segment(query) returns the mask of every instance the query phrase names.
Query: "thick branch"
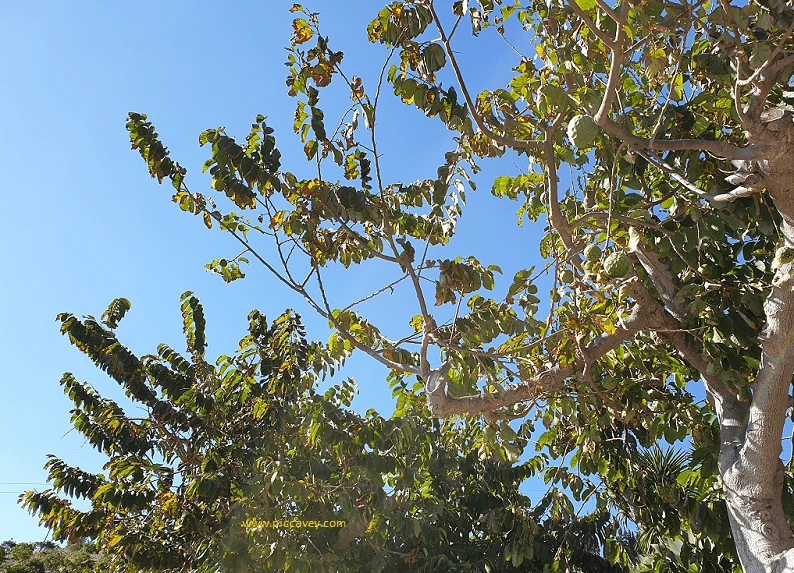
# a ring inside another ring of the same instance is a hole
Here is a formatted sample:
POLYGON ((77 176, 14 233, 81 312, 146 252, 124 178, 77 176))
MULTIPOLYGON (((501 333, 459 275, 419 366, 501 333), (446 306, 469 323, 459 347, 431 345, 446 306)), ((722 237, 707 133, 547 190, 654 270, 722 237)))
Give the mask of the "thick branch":
POLYGON ((658 151, 678 151, 688 150, 705 151, 719 157, 730 159, 755 159, 759 153, 751 146, 741 148, 724 141, 716 141, 700 139, 652 140, 634 135, 626 128, 604 115, 599 118, 594 118, 597 124, 609 134, 632 146, 658 151))
POLYGON ((674 281, 668 265, 662 262, 658 254, 651 252, 647 252, 640 248, 637 248, 636 253, 638 259, 647 273, 654 287, 657 291, 663 303, 670 313, 679 321, 683 322, 684 318, 684 313, 675 299, 678 292, 679 288, 674 281))
MULTIPOLYGON (((547 131, 544 143, 544 153, 547 181, 547 194, 549 213, 549 221, 554 230, 558 233, 569 257, 573 256, 574 248, 571 227, 567 219, 560 209, 558 193, 558 179, 556 165, 556 160, 554 154, 553 133, 547 131)), ((573 257, 572 261, 578 268, 579 264, 578 257, 573 257)))
POLYGON ((617 22, 620 22, 621 20, 620 16, 603 0, 596 0, 597 5, 610 17, 617 22))
POLYGON ((718 458, 718 466, 723 471, 733 462, 739 445, 741 434, 748 417, 749 411, 748 404, 740 402, 735 394, 731 393, 722 380, 709 369, 710 362, 704 353, 696 348, 684 333, 680 331, 659 334, 660 339, 666 340, 674 346, 682 358, 699 372, 706 389, 708 401, 716 413, 720 427, 720 439, 721 445, 718 458))
MULTIPOLYGON (((626 55, 622 48, 625 32, 622 26, 618 26, 615 41, 609 46, 612 54, 605 93, 600 106, 594 117, 594 121, 609 134, 634 147, 659 151, 693 150, 706 151, 720 157, 731 159, 753 159, 756 155, 756 151, 751 147, 740 148, 723 141, 713 141, 700 139, 654 140, 640 137, 633 134, 626 128, 610 118, 610 112, 619 88, 622 68, 626 55)), ((629 9, 630 3, 624 3, 623 10, 629 9)))
POLYGON ((582 364, 574 366, 562 366, 556 365, 537 375, 506 387, 504 391, 499 393, 488 393, 459 397, 452 397, 446 394, 446 376, 449 364, 431 372, 427 381, 428 403, 431 414, 437 417, 446 417, 458 414, 472 415, 491 412, 496 409, 535 399, 541 394, 547 394, 560 390, 568 379, 582 373, 591 364, 641 331, 669 327, 671 323, 662 306, 649 296, 636 277, 627 284, 636 302, 631 312, 613 334, 603 334, 582 349, 582 364))
MULTIPOLYGON (((756 88, 750 99, 747 114, 753 121, 758 121, 768 96, 777 80, 778 72, 794 61, 794 56, 785 57, 775 62, 776 58, 780 55, 787 40, 794 30, 794 20, 780 39, 774 50, 769 57, 744 83, 747 84, 760 80, 760 82, 756 84, 756 88)), ((739 70, 737 67, 737 84, 738 82, 739 70)))

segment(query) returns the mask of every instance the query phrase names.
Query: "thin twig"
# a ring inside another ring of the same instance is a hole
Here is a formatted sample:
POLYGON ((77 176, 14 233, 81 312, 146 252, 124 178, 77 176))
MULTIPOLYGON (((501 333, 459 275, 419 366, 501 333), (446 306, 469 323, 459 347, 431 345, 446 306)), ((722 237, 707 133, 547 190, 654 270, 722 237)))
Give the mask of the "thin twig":
POLYGON ((381 294, 387 290, 392 290, 393 293, 393 287, 395 286, 407 278, 409 277, 407 273, 398 279, 370 294, 352 303, 343 309, 343 312, 349 310, 354 307, 362 303, 372 299, 381 294))
POLYGON ((434 2, 430 2, 430 9, 437 28, 441 36, 442 42, 448 58, 455 74, 458 83, 470 112, 475 122, 481 131, 494 141, 503 145, 516 149, 532 149, 537 150, 541 148, 541 144, 537 141, 525 140, 518 140, 496 134, 486 126, 482 117, 479 113, 465 82, 456 58, 450 43, 450 39, 446 34, 435 9, 434 2))

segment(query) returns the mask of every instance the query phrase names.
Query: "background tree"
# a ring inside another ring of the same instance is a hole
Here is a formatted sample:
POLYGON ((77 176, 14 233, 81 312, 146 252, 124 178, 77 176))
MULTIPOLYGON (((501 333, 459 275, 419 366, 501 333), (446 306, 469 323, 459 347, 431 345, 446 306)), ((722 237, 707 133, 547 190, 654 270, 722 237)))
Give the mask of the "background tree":
MULTIPOLYGON (((348 408, 356 388, 349 380, 317 394, 317 380, 340 365, 324 345, 306 342, 298 315, 288 311, 270 324, 256 310, 249 315, 249 331, 233 356, 221 356, 214 367, 205 360, 204 313, 199 301, 189 292, 183 296, 182 308, 189 358, 162 344, 156 354, 137 358, 117 340, 114 330, 130 306, 126 299, 116 299, 100 319, 61 314, 62 333, 124 389, 132 405, 124 408, 67 373, 60 381, 74 405, 71 421, 88 442, 108 458, 103 474, 90 473, 51 456, 47 464, 52 490, 24 494, 23 504, 52 530, 55 540, 94 540, 104 555, 102 567, 117 571, 251 570, 266 571, 390 571, 399 567, 417 571, 541 571, 554 562, 582 571, 623 571, 600 556, 600 546, 617 536, 630 537, 623 522, 606 506, 575 515, 566 496, 554 487, 534 503, 517 490, 521 482, 543 468, 548 459, 543 453, 520 464, 507 463, 483 449, 482 434, 494 431, 479 420, 441 421, 429 417, 420 386, 395 376, 391 381, 399 404, 389 420, 371 410, 362 417, 348 408), (71 501, 88 499, 89 509, 77 509, 71 501), (146 414, 134 419, 128 412, 140 410, 146 414)), ((9 572, 41 571, 47 560, 30 545, 11 548, 9 572)), ((519 451, 527 445, 527 436, 514 435, 499 447, 519 451)), ((637 549, 646 560, 667 562, 669 553, 637 549)), ((709 556, 697 554, 691 559, 708 560, 709 556)))
POLYGON ((61 547, 52 542, 26 543, 19 543, 9 540, 0 544, 0 572, 5 573, 89 573, 102 566, 101 557, 89 543, 76 543, 61 547))
MULTIPOLYGON (((721 487, 739 559, 747 572, 794 568, 794 542, 783 496, 787 475, 779 456, 794 369, 792 296, 794 247, 792 90, 794 11, 786 0, 767 0, 746 4, 659 1, 610 3, 598 0, 529 3, 482 0, 475 2, 393 2, 381 10, 368 28, 369 38, 389 50, 382 74, 367 90, 362 80, 342 69, 343 56, 321 32, 317 15, 297 5, 287 85, 298 101, 294 124, 316 173, 306 180, 282 168, 274 137, 261 115, 242 146, 220 129, 205 130, 198 141, 213 148, 206 164, 214 183, 239 209, 257 211, 258 222, 232 212, 221 214, 212 199, 186 189, 184 168, 170 159, 145 116, 131 113, 127 129, 154 177, 172 180, 180 207, 219 224, 335 327, 330 349, 359 348, 400 375, 412 375, 424 383, 430 411, 436 417, 481 414, 502 431, 483 435, 483 443, 495 443, 511 433, 505 420, 535 415, 547 428, 538 445, 575 468, 546 473, 570 488, 574 497, 601 499, 610 491, 632 492, 632 476, 623 473, 620 460, 663 438, 672 443, 690 436, 699 451, 695 464, 679 480, 701 492, 721 487), (477 170, 476 160, 509 153, 528 156, 527 172, 496 178, 492 193, 519 202, 519 221, 545 216, 548 225, 539 252, 548 261, 543 269, 519 268, 502 296, 488 297, 500 269, 470 257, 436 258, 464 211, 464 185, 477 170), (406 184, 382 181, 376 137, 378 104, 384 79, 403 101, 457 132, 457 149, 447 153, 435 179, 406 184), (404 317, 414 332, 390 337, 350 306, 337 308, 325 295, 323 272, 333 265, 374 264, 373 258, 392 265, 394 276, 373 297, 404 281, 415 296, 418 315, 404 317), (467 20, 474 36, 493 32, 520 49, 531 45, 532 57, 517 52, 515 74, 506 86, 471 94, 453 43, 467 20), (319 95, 336 78, 349 90, 352 106, 333 132, 326 128, 319 95), (548 313, 540 314, 536 280, 545 273, 553 279, 548 313), (275 239, 274 257, 266 258, 253 236, 275 239), (583 476, 592 476, 606 486, 584 486, 583 476), (449 73, 459 89, 441 86, 449 73)), ((727 539, 728 527, 690 507, 696 527, 717 540, 727 539)), ((228 281, 242 277, 239 258, 208 264, 228 281)), ((508 461, 518 453, 504 447, 508 461)))

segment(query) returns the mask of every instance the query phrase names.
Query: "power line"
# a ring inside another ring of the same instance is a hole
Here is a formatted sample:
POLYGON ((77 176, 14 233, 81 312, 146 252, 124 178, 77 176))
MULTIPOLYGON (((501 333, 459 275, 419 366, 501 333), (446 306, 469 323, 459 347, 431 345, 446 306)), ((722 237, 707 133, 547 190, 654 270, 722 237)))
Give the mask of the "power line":
MULTIPOLYGON (((32 486, 45 486, 50 484, 42 482, 0 482, 0 485, 5 486, 13 485, 32 486)), ((13 495, 13 494, 20 495, 27 492, 23 491, 0 491, 0 494, 13 495)))

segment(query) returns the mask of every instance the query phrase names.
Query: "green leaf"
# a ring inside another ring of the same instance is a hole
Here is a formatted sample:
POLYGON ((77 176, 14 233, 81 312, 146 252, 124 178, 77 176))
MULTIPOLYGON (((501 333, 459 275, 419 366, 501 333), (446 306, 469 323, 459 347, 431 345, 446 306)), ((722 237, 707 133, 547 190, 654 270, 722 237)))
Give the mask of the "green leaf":
POLYGON ((117 328, 119 321, 125 316, 127 311, 131 308, 131 304, 129 300, 125 298, 118 298, 113 301, 102 315, 101 320, 108 328, 113 329, 117 328))
POLYGON ((304 152, 308 160, 312 160, 316 156, 318 148, 318 144, 316 140, 309 140, 304 147, 304 152))

